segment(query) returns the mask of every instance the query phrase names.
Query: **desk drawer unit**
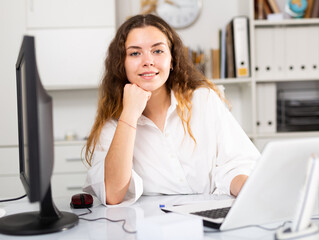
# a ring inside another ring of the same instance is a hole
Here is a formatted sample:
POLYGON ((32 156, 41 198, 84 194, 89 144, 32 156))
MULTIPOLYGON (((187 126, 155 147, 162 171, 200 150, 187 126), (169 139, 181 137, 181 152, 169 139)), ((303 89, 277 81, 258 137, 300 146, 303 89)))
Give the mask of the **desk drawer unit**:
POLYGON ((12 175, 0 176, 0 200, 2 199, 15 198, 21 196, 25 194, 25 191, 23 187, 22 183, 18 174, 14 174, 16 175, 12 175))
POLYGON ((1 147, 0 150, 0 186, 0 199, 17 197, 22 195, 26 193, 25 192, 23 186, 19 177, 19 151, 17 146, 13 146, 11 147, 1 147))
POLYGON ((70 145, 60 145, 56 144, 54 152, 55 156, 54 155, 55 160, 54 167, 54 173, 76 173, 80 172, 84 173, 88 170, 84 164, 84 159, 82 162, 81 153, 83 146, 82 144, 70 145))
POLYGON ((0 177, 3 175, 10 175, 15 174, 15 175, 19 174, 19 150, 17 146, 15 147, 3 147, 5 148, 0 147, 0 177))
POLYGON ((63 197, 70 196, 70 200, 72 195, 82 192, 82 188, 86 177, 86 173, 72 173, 68 174, 54 174, 51 181, 52 191, 53 198, 58 197, 63 197))
POLYGON ((83 147, 83 143, 77 143, 71 144, 65 143, 67 144, 55 144, 55 157, 54 172, 51 183, 52 183, 52 191, 54 197, 67 196, 71 196, 77 193, 82 192, 82 188, 85 182, 87 169, 82 160, 81 156, 81 152, 83 147))
MULTIPOLYGON (((81 152, 83 145, 82 141, 81 143, 77 143, 55 144, 54 151, 54 169, 51 181, 53 196, 68 196, 82 191, 82 187, 85 181, 87 169, 81 159, 81 152)), ((19 176, 19 151, 17 145, 12 147, 6 147, 0 148, 0 194, 0 198, 6 198, 17 197, 26 193, 25 192, 19 176)))

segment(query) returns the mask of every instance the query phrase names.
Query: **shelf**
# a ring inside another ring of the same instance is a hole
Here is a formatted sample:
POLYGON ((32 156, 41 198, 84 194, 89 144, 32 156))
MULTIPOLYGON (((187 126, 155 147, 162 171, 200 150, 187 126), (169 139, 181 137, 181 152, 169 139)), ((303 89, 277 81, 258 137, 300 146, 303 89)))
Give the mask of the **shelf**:
POLYGON ((304 132, 285 132, 269 133, 257 134, 254 136, 250 136, 257 139, 266 138, 300 138, 315 137, 319 137, 319 131, 306 131, 304 132))
POLYGON ((18 144, 14 145, 9 145, 11 144, 6 145, 2 145, 4 144, 0 145, 0 149, 5 148, 18 148, 19 147, 18 144))
POLYGON ((84 85, 83 84, 79 85, 60 85, 48 86, 44 86, 44 88, 48 91, 53 91, 76 90, 89 90, 98 89, 98 85, 96 84, 88 84, 84 85))
POLYGON ((293 26, 312 25, 318 25, 319 23, 319 18, 311 18, 307 19, 285 19, 276 21, 262 20, 255 20, 253 21, 253 25, 256 27, 283 26, 293 26))
POLYGON ((55 140, 54 143, 55 146, 62 146, 77 145, 83 145, 83 147, 86 142, 85 140, 69 140, 71 141, 63 140, 55 140))
POLYGON ((290 82, 303 81, 319 81, 319 77, 317 76, 318 77, 313 76, 315 77, 270 77, 256 78, 256 82, 258 83, 265 82, 290 82))
MULTIPOLYGON (((54 140, 54 145, 57 146, 61 146, 78 145, 82 145, 84 146, 86 142, 86 140, 74 140, 70 141, 64 140, 54 140)), ((17 148, 19 147, 17 143, 16 145, 0 145, 0 149, 5 148, 17 148)))
POLYGON ((236 84, 242 84, 251 83, 251 78, 228 78, 224 79, 210 79, 214 84, 219 85, 236 84))

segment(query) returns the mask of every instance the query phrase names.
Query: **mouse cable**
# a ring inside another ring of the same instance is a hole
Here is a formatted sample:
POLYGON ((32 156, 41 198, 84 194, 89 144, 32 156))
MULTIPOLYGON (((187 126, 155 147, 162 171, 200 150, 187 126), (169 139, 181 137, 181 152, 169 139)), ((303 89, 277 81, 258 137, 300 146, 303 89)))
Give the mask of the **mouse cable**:
POLYGON ((93 219, 88 219, 80 217, 79 219, 87 221, 93 221, 102 220, 106 220, 112 222, 123 222, 122 227, 123 230, 127 233, 131 234, 135 234, 138 232, 136 231, 130 231, 125 228, 126 220, 124 219, 114 220, 104 217, 93 219))
POLYGON ((130 231, 125 228, 126 220, 124 219, 114 220, 104 217, 93 219, 89 219, 80 217, 81 216, 87 215, 92 213, 91 209, 88 208, 86 209, 90 211, 82 214, 77 215, 79 216, 79 218, 79 219, 87 221, 93 221, 102 220, 106 220, 112 222, 123 222, 122 227, 123 230, 127 233, 131 234, 135 234, 138 232, 136 231, 130 231))
POLYGON ((16 198, 8 199, 0 200, 0 203, 3 202, 15 201, 23 198, 27 196, 26 194, 24 195, 16 198))
POLYGON ((204 230, 205 233, 220 233, 233 231, 247 228, 251 228, 254 227, 259 228, 263 230, 269 231, 273 231, 277 230, 282 227, 283 227, 288 223, 292 223, 292 221, 285 221, 285 222, 276 227, 272 228, 268 228, 260 225, 248 225, 240 227, 223 230, 219 230, 211 231, 204 230))
POLYGON ((91 212, 92 214, 92 210, 89 208, 86 209, 90 212, 88 212, 77 215, 78 217, 90 214, 91 212))

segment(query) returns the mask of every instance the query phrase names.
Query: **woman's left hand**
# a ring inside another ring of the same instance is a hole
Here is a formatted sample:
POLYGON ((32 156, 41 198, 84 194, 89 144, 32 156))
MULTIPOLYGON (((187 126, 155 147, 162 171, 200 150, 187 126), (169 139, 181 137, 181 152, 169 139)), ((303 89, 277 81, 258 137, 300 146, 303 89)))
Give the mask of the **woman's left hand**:
POLYGON ((230 187, 230 191, 232 195, 236 197, 237 195, 238 197, 238 195, 246 181, 248 177, 247 175, 239 175, 235 177, 234 178, 231 183, 230 187))

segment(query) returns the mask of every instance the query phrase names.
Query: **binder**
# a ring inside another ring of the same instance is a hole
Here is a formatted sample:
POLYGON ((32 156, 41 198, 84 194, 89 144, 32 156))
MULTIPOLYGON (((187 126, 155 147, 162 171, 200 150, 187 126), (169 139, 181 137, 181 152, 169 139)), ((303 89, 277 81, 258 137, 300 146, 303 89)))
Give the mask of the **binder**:
POLYGON ((314 0, 308 0, 308 5, 304 15, 304 18, 311 18, 312 11, 313 7, 314 0))
POLYGON ((239 16, 241 17, 236 17, 232 20, 233 24, 233 32, 234 46, 235 68, 235 76, 239 78, 242 77, 248 77, 250 76, 250 72, 249 45, 249 30, 248 17, 244 16, 239 16))
POLYGON ((220 46, 220 78, 222 79, 226 78, 226 27, 225 27, 221 29, 220 46))
POLYGON ((284 77, 292 78, 306 78, 317 77, 319 73, 319 44, 318 46, 319 38, 319 27, 314 25, 307 26, 282 27, 282 26, 256 28, 255 33, 255 64, 254 69, 256 78, 260 80, 263 79, 268 79, 284 77))
MULTIPOLYGON (((286 27, 286 42, 285 47, 286 47, 285 51, 286 61, 287 65, 286 66, 287 77, 297 78, 304 77, 308 77, 309 71, 311 69, 310 62, 310 57, 314 54, 318 55, 319 53, 314 53, 313 48, 315 46, 311 46, 312 48, 308 48, 310 44, 311 39, 310 38, 311 33, 309 27, 303 26, 297 26, 293 27, 286 27)), ((313 44, 315 45, 319 43, 313 44)))
POLYGON ((257 10, 257 14, 256 19, 264 19, 264 1, 266 0, 257 0, 256 3, 257 7, 256 5, 257 10))
POLYGON ((313 6, 311 14, 311 18, 318 18, 319 16, 319 0, 314 0, 313 6))
POLYGON ((279 26, 275 27, 269 27, 257 28, 255 32, 256 38, 255 48, 256 56, 255 67, 256 79, 268 79, 282 77, 286 76, 286 66, 285 43, 286 37, 285 32, 285 28, 279 26))
POLYGON ((213 49, 211 50, 212 58, 212 78, 215 79, 219 79, 220 77, 220 50, 218 49, 213 49))
POLYGON ((269 5, 273 13, 280 13, 280 10, 276 1, 277 0, 268 0, 269 5))
POLYGON ((232 22, 229 22, 226 27, 226 72, 227 78, 234 78, 235 76, 234 56, 233 39, 232 26, 232 22))
POLYGON ((287 28, 286 31, 286 43, 285 47, 286 57, 286 64, 285 68, 287 73, 287 77, 292 77, 296 76, 296 72, 295 74, 298 64, 298 51, 295 46, 299 46, 298 41, 298 36, 294 36, 299 33, 297 31, 295 28, 287 28))
POLYGON ((255 47, 255 75, 257 79, 263 79, 271 77, 273 74, 274 63, 273 60, 273 53, 274 55, 273 47, 274 31, 272 27, 270 28, 257 28, 255 31, 255 40, 256 38, 255 47))
POLYGON ((257 133, 275 133, 277 128, 276 106, 277 102, 276 89, 276 83, 258 83, 257 86, 256 90, 257 98, 257 123, 256 121, 257 129, 257 133))
POLYGON ((273 57, 272 61, 273 65, 272 74, 276 77, 283 77, 287 74, 286 73, 285 65, 286 67, 285 58, 284 48, 285 44, 285 32, 283 27, 277 27, 273 28, 273 49, 272 54, 273 52, 273 57))
POLYGON ((271 9, 267 0, 263 0, 264 4, 263 2, 263 9, 266 17, 266 19, 268 15, 273 13, 272 9, 271 9))
POLYGON ((314 25, 310 25, 304 28, 307 33, 307 42, 305 45, 306 50, 305 54, 306 58, 306 72, 307 76, 311 77, 318 78, 319 74, 319 27, 314 25))

